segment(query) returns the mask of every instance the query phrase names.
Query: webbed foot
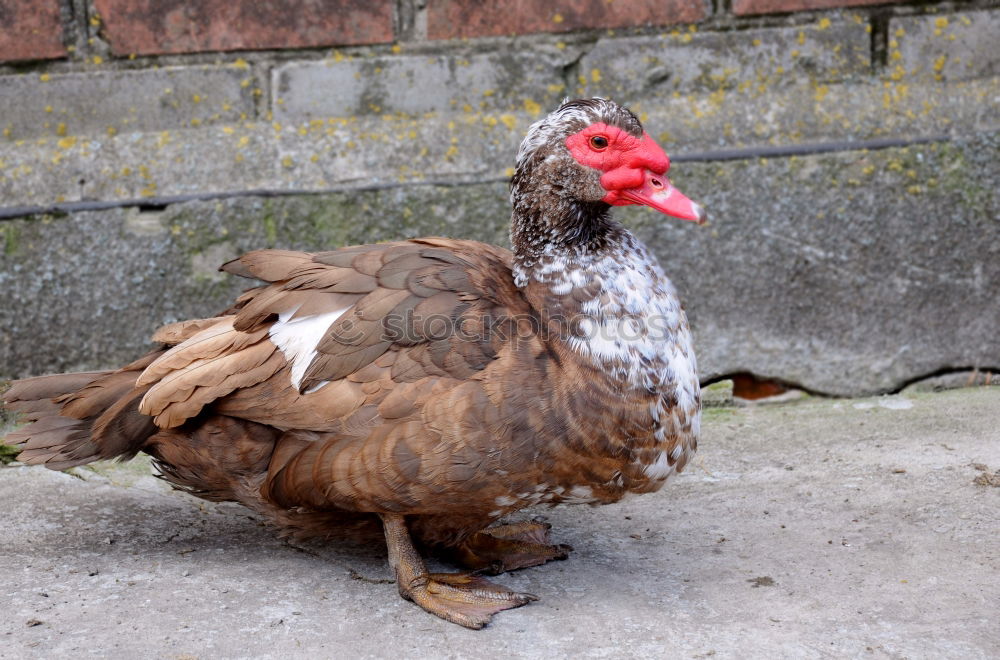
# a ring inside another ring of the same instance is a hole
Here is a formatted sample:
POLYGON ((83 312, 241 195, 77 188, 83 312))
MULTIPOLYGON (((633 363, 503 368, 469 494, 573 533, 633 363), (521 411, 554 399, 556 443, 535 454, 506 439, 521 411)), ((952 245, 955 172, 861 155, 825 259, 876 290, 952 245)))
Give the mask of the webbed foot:
POLYGON ((382 518, 389 555, 389 561, 395 573, 400 596, 417 604, 430 613, 457 624, 474 629, 479 629, 485 626, 497 612, 521 606, 538 599, 533 594, 516 592, 471 573, 444 574, 427 572, 425 564, 413 545, 402 515, 383 514, 382 518))
POLYGON ((549 536, 550 524, 538 521, 525 521, 486 528, 467 539, 455 552, 456 558, 465 566, 478 571, 494 574, 540 565, 549 561, 566 559, 574 548, 565 544, 551 544, 549 536))

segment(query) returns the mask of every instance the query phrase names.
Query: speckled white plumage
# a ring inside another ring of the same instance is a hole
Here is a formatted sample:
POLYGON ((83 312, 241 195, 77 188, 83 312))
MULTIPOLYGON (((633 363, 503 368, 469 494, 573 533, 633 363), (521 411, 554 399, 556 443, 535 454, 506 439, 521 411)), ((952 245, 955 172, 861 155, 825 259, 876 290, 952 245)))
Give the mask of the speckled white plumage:
POLYGON ((664 443, 679 437, 681 441, 671 451, 670 460, 666 450, 661 451, 654 462, 644 466, 645 475, 655 480, 665 480, 673 473, 678 460, 693 453, 700 428, 700 386, 697 374, 697 362, 686 317, 675 289, 647 248, 631 234, 622 232, 622 242, 602 254, 571 253, 544 255, 535 268, 515 272, 515 278, 526 285, 531 281, 543 282, 555 293, 565 295, 575 290, 593 291, 593 296, 579 305, 578 326, 579 334, 568 337, 565 343, 577 353, 622 382, 623 387, 670 393, 657 399, 658 405, 649 407, 656 439, 664 443))

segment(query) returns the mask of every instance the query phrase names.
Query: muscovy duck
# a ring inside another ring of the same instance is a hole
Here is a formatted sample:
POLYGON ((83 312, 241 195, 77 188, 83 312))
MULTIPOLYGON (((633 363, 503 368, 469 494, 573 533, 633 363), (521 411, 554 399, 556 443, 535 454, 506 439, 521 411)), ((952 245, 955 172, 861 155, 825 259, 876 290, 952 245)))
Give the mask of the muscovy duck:
POLYGON ((428 238, 310 253, 271 249, 252 252, 221 267, 228 273, 264 281, 218 317, 168 324, 153 335, 160 348, 119 370, 44 376, 17 381, 5 395, 6 405, 32 422, 6 438, 21 447, 20 461, 56 469, 147 452, 166 481, 203 499, 241 502, 292 536, 335 537, 352 526, 381 524, 400 593, 429 612, 469 628, 482 628, 495 613, 537 599, 488 582, 481 573, 519 569, 566 557, 570 547, 550 543, 548 525, 537 521, 504 523, 507 515, 532 505, 615 502, 628 493, 654 491, 691 459, 699 433, 700 392, 688 324, 674 288, 648 249, 609 214, 613 205, 642 204, 672 216, 701 223, 705 214, 666 179, 669 160, 632 112, 607 99, 572 100, 531 126, 521 145, 511 186, 511 251, 468 240, 428 238), (472 572, 431 575, 416 547, 443 549, 472 572))

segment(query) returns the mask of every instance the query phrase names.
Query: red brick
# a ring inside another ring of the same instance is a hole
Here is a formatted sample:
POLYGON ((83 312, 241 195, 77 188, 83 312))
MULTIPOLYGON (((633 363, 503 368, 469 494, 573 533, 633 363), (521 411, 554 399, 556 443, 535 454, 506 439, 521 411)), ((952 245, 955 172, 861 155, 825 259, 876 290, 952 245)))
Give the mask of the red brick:
POLYGON ((0 61, 21 61, 59 58, 67 55, 67 50, 62 41, 63 37, 59 0, 0 0, 0 61))
POLYGON ((904 0, 733 0, 732 6, 733 12, 737 15, 780 13, 828 8, 888 4, 898 3, 904 0))
POLYGON ((477 0, 429 0, 427 8, 428 38, 433 39, 445 39, 545 32, 563 32, 587 28, 604 29, 697 22, 705 18, 705 3, 701 0, 494 0, 488 3, 477 0))
POLYGON ((116 55, 178 53, 266 49, 286 49, 388 42, 393 40, 391 3, 387 1, 347 0, 270 0, 249 2, 229 0, 93 0, 102 24, 102 33, 116 55))

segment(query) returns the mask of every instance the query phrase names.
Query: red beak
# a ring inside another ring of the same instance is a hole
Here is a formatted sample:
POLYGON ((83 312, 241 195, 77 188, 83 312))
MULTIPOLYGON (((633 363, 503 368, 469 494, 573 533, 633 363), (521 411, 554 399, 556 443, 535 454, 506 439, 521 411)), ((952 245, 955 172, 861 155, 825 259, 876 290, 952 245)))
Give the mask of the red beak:
POLYGON ((627 134, 620 128, 599 122, 567 138, 566 145, 569 151, 578 162, 602 171, 599 183, 608 193, 601 199, 611 205, 638 204, 648 206, 665 214, 700 224, 706 223, 707 215, 701 206, 693 202, 675 188, 665 176, 670 166, 669 158, 658 144, 645 132, 641 138, 627 134), (601 135, 606 143, 602 148, 591 145, 590 138, 601 135))
POLYGON ((694 222, 698 224, 704 224, 707 219, 707 214, 701 206, 688 198, 675 188, 665 176, 648 169, 644 171, 643 184, 637 187, 617 191, 619 198, 628 202, 648 206, 663 213, 677 218, 694 222))

